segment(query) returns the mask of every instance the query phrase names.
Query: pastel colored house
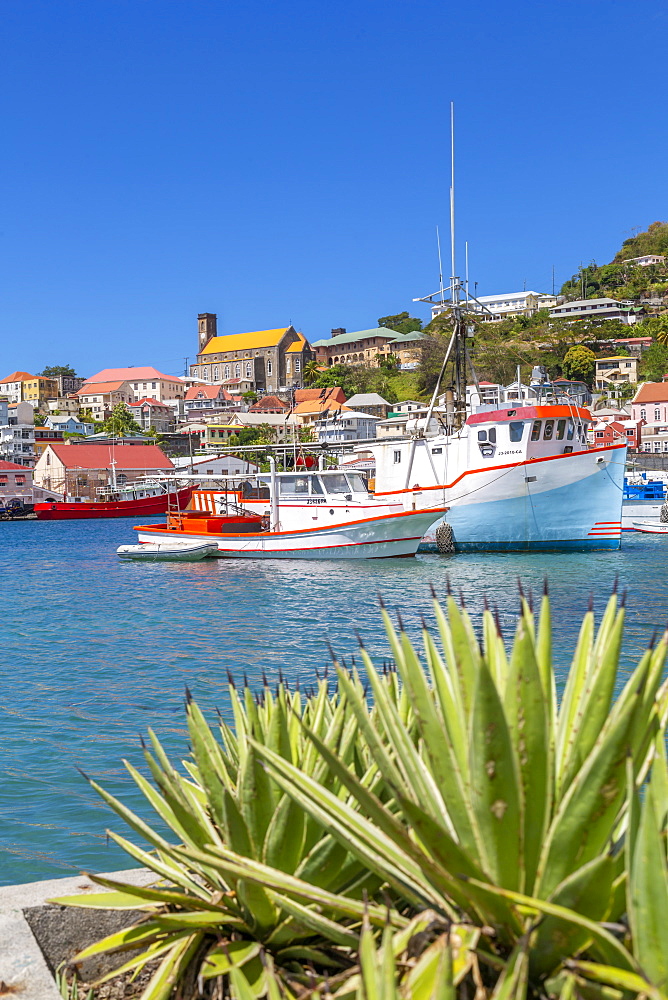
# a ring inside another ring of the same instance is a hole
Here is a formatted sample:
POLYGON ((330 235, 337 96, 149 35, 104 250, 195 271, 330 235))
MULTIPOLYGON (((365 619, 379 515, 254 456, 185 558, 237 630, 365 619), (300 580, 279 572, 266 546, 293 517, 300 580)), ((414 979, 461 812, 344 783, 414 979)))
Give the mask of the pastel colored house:
POLYGON ((49 489, 94 498, 98 489, 112 484, 114 479, 119 486, 134 481, 147 474, 165 473, 174 469, 173 463, 157 446, 142 444, 74 444, 69 441, 59 445, 49 445, 39 459, 34 470, 34 483, 49 489))

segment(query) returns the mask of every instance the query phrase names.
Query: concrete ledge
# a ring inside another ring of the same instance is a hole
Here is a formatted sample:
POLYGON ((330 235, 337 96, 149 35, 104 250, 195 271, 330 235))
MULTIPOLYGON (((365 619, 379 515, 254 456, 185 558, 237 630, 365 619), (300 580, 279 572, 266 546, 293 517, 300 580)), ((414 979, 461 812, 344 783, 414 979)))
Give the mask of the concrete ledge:
MULTIPOLYGON (((132 924, 142 911, 90 910, 57 906, 46 902, 53 897, 106 891, 84 876, 79 876, 17 885, 0 888, 0 995, 10 994, 20 1000, 61 1000, 54 979, 55 970, 78 951, 109 933, 132 924)), ((106 877, 136 885, 148 885, 157 881, 157 876, 148 869, 133 869, 110 873, 106 877)), ((85 963, 84 976, 93 978, 124 962, 129 957, 126 953, 115 961, 106 958, 85 963)))

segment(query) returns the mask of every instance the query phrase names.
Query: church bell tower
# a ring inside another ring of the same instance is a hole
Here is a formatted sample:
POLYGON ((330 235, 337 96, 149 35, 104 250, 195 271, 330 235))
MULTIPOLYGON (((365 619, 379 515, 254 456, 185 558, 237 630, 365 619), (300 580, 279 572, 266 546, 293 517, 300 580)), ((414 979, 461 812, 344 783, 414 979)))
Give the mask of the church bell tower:
POLYGON ((216 314, 205 313, 198 315, 198 353, 201 353, 212 338, 217 336, 217 318, 216 314))

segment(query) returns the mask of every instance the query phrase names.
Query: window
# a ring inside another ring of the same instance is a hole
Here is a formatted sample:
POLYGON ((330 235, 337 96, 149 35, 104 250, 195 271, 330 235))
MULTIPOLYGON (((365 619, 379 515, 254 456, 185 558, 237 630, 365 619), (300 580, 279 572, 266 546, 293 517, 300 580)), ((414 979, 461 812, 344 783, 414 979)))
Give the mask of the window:
POLYGON ((655 421, 661 420, 660 419, 660 410, 659 408, 655 408, 654 413, 654 417, 655 421))
POLYGON ((645 409, 641 409, 640 414, 640 416, 642 420, 646 420, 646 411, 645 409))
POLYGON ((522 440, 524 423, 522 422, 511 422, 509 425, 509 436, 511 442, 519 442, 522 440))
POLYGON ((567 440, 573 440, 575 429, 574 423, 570 420, 568 421, 567 440))
POLYGON ((224 367, 224 379, 227 379, 226 380, 230 378, 230 366, 231 365, 227 364, 224 367))
POLYGON ((273 371, 273 364, 271 360, 269 360, 271 359, 267 360, 267 375, 272 375, 273 371))
POLYGON ((399 464, 401 461, 401 451, 396 449, 393 453, 393 460, 394 464, 399 464))
POLYGON ((235 378, 240 378, 241 374, 241 366, 238 362, 235 365, 235 378))
POLYGON ((288 357, 286 357, 286 374, 290 375, 291 371, 291 359, 288 357))
POLYGON ((250 363, 246 363, 245 370, 247 379, 252 379, 253 371, 253 367, 252 363, 248 362, 250 363))
POLYGON ((493 427, 488 430, 482 430, 478 431, 478 442, 484 442, 488 441, 494 445, 496 442, 496 428, 493 427))
POLYGON ((365 479, 360 473, 348 473, 348 478, 351 488, 354 493, 367 493, 368 491, 365 479))
POLYGON ((294 369, 295 373, 299 373, 301 368, 301 363, 300 358, 295 358, 294 365, 294 369))
POLYGON ((219 378, 219 367, 216 365, 213 370, 214 372, 214 381, 217 382, 219 378))
POLYGON ((543 435, 543 440, 551 440, 554 430, 554 425, 555 421, 552 419, 545 421, 545 425, 543 435))
POLYGON ((566 423, 566 419, 562 419, 557 422, 557 429, 556 436, 557 440, 563 440, 565 432, 566 423))
POLYGON ((596 437, 597 439, 601 439, 604 437, 604 433, 603 431, 600 431, 596 432, 596 437))
POLYGON ((542 422, 538 420, 539 421, 534 421, 532 429, 531 437, 531 441, 539 441, 540 437, 542 422))
POLYGON ((331 474, 324 477, 324 483, 328 492, 333 493, 348 493, 350 488, 344 474, 331 474))

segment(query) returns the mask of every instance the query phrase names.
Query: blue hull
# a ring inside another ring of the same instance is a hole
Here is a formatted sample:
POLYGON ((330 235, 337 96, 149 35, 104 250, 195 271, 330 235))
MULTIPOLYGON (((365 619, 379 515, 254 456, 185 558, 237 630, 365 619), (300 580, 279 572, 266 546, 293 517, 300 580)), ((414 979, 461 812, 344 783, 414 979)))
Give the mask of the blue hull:
MULTIPOLYGON (((621 515, 622 485, 617 480, 616 470, 603 469, 575 483, 538 493, 500 500, 451 506, 446 519, 453 530, 456 550, 463 552, 490 551, 575 551, 619 549, 621 542, 621 515)), ((418 551, 438 551, 435 542, 424 540, 418 551)))

